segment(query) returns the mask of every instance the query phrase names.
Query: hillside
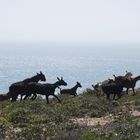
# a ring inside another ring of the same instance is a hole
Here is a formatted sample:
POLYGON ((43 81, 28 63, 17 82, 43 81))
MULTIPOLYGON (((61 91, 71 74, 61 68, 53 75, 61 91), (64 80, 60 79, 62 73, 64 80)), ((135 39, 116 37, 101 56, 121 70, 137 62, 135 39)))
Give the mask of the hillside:
POLYGON ((77 97, 67 96, 59 96, 62 102, 61 104, 54 99, 51 100, 50 104, 47 104, 46 101, 39 97, 34 101, 30 100, 23 101, 21 102, 19 101, 12 103, 9 101, 0 102, 0 140, 35 140, 96 140, 122 140, 126 139, 129 140, 136 139, 134 140, 140 139, 140 90, 137 90, 137 94, 135 96, 131 96, 131 90, 129 95, 125 95, 118 101, 107 101, 105 97, 98 97, 93 90, 88 89, 77 97))

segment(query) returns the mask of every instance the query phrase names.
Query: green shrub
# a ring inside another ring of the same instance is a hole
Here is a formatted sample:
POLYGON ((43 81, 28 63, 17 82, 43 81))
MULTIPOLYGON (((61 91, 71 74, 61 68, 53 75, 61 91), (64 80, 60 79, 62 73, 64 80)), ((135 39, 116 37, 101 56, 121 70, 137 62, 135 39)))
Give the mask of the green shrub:
POLYGON ((140 128, 140 121, 136 119, 133 118, 132 114, 128 112, 124 112, 119 118, 116 118, 118 119, 114 121, 117 122, 118 127, 115 129, 115 131, 118 135, 118 138, 122 140, 125 139, 129 140, 133 139, 137 140, 135 139, 140 139, 140 130, 139 132, 140 128))
POLYGON ((5 118, 1 117, 0 118, 0 139, 2 140, 3 139, 4 140, 6 136, 6 133, 9 128, 10 124, 5 118))
POLYGON ((46 106, 46 101, 41 99, 38 97, 37 99, 33 101, 31 100, 27 101, 26 103, 26 105, 27 103, 26 108, 31 111, 31 113, 38 115, 41 115, 45 113, 46 111, 47 106, 46 108, 47 104, 46 106))
POLYGON ((50 99, 50 104, 46 104, 46 101, 38 97, 35 101, 30 100, 22 101, 23 102, 17 101, 13 103, 8 101, 0 103, 0 140, 10 139, 11 140, 28 140, 32 139, 36 140, 48 139, 69 140, 73 139, 74 140, 80 140, 78 139, 85 140, 122 140, 126 139, 134 140, 132 139, 139 140, 140 138, 140 131, 139 133, 140 125, 140 121, 132 116, 129 112, 135 110, 140 110, 140 104, 139 100, 140 94, 135 96, 131 96, 125 95, 121 99, 117 101, 118 105, 114 105, 114 103, 107 101, 104 96, 97 96, 93 90, 88 89, 77 97, 69 96, 65 96, 65 98, 58 95, 62 102, 61 104, 56 100, 50 99), (104 126, 100 125, 95 127, 93 126, 88 126, 81 122, 79 125, 70 121, 79 118, 84 118, 84 119, 92 117, 92 118, 97 117, 101 117, 106 116, 111 114, 112 117, 116 116, 111 123, 107 124, 104 126))
POLYGON ((43 127, 40 125, 31 125, 25 128, 23 128, 21 132, 16 133, 15 138, 17 140, 41 140, 45 139, 46 135, 45 137, 45 133, 43 127))
POLYGON ((93 132, 86 132, 83 134, 82 135, 80 139, 83 140, 112 140, 113 134, 112 133, 108 134, 100 134, 93 132))
POLYGON ((17 108, 13 110, 8 114, 9 121, 14 124, 22 126, 23 125, 24 126, 26 124, 31 123, 32 117, 30 111, 27 110, 23 108, 17 108))

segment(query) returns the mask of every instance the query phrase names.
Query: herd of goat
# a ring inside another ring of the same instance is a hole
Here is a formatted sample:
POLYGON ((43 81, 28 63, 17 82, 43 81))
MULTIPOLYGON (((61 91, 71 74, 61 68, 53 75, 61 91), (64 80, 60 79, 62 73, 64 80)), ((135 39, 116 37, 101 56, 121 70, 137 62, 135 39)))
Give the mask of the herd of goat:
MULTIPOLYGON (((9 98, 13 102, 17 100, 19 95, 21 95, 21 99, 19 100, 25 100, 31 96, 32 96, 33 101, 35 98, 36 100, 37 94, 44 95, 46 96, 46 100, 48 104, 49 102, 49 101, 48 97, 51 95, 55 97, 60 103, 61 101, 55 93, 56 88, 59 88, 60 90, 60 94, 65 94, 70 95, 77 96, 77 89, 78 87, 82 87, 80 83, 78 81, 76 84, 73 88, 69 89, 62 89, 59 87, 63 86, 67 86, 67 84, 64 80, 63 77, 59 78, 57 76, 57 80, 56 82, 52 84, 48 83, 39 83, 39 81, 41 81, 45 82, 46 80, 45 75, 41 72, 39 73, 38 73, 34 76, 30 78, 28 78, 22 81, 12 84, 9 88, 9 92, 6 94, 0 94, 0 101, 8 100, 9 98), (24 95, 24 99, 23 97, 24 95)), ((113 96, 113 100, 116 99, 116 96, 118 97, 117 100, 118 99, 122 96, 122 92, 125 87, 127 89, 126 92, 128 95, 128 91, 131 87, 133 91, 133 95, 135 95, 135 89, 136 83, 139 79, 140 81, 140 76, 138 76, 134 78, 132 76, 134 75, 130 72, 127 72, 126 70, 126 74, 123 76, 117 76, 113 75, 114 77, 114 79, 109 79, 102 82, 96 84, 92 86, 99 96, 100 95, 104 95, 104 93, 109 101, 111 93, 113 96)))

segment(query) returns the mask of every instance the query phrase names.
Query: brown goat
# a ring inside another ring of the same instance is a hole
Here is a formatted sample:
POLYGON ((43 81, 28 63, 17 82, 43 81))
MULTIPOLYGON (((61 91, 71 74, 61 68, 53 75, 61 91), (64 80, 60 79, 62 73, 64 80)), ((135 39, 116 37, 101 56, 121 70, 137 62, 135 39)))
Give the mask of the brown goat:
POLYGON ((11 96, 7 93, 8 94, 0 94, 0 101, 4 101, 10 99, 11 96))
POLYGON ((123 76, 119 76, 117 77, 114 75, 116 83, 120 84, 125 88, 127 88, 126 93, 128 94, 129 87, 130 89, 131 87, 133 91, 133 95, 135 95, 135 87, 138 80, 139 82, 140 78, 140 75, 134 78, 131 78, 129 79, 123 76))

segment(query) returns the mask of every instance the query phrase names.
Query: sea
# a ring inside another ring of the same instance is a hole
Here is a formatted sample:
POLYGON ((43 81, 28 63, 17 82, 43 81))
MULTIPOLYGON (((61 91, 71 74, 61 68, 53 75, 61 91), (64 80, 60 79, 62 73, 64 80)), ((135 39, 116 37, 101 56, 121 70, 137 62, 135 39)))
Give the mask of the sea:
MULTIPOLYGON (((81 45, 72 45, 74 46, 66 45, 53 46, 45 45, 32 45, 24 44, 20 45, 16 44, 15 46, 10 44, 6 45, 1 44, 0 49, 0 93, 7 93, 9 90, 9 86, 13 83, 20 81, 33 76, 38 72, 42 71, 45 74, 47 83, 53 83, 57 81, 57 77, 62 77, 68 83, 68 87, 61 87, 64 88, 69 88, 73 87, 76 83, 78 81, 81 83, 82 87, 81 89, 78 89, 78 93, 80 93, 88 88, 92 88, 91 84, 95 84, 98 82, 100 82, 109 78, 113 78, 113 74, 117 75, 125 75, 125 70, 129 71, 133 73, 133 77, 140 75, 140 46, 131 44, 129 45, 122 45, 118 44, 112 45, 89 45, 89 46, 85 44, 80 46, 81 45)), ((140 87, 140 82, 138 82, 136 87, 140 87)), ((56 92, 60 92, 57 89, 56 92)))

